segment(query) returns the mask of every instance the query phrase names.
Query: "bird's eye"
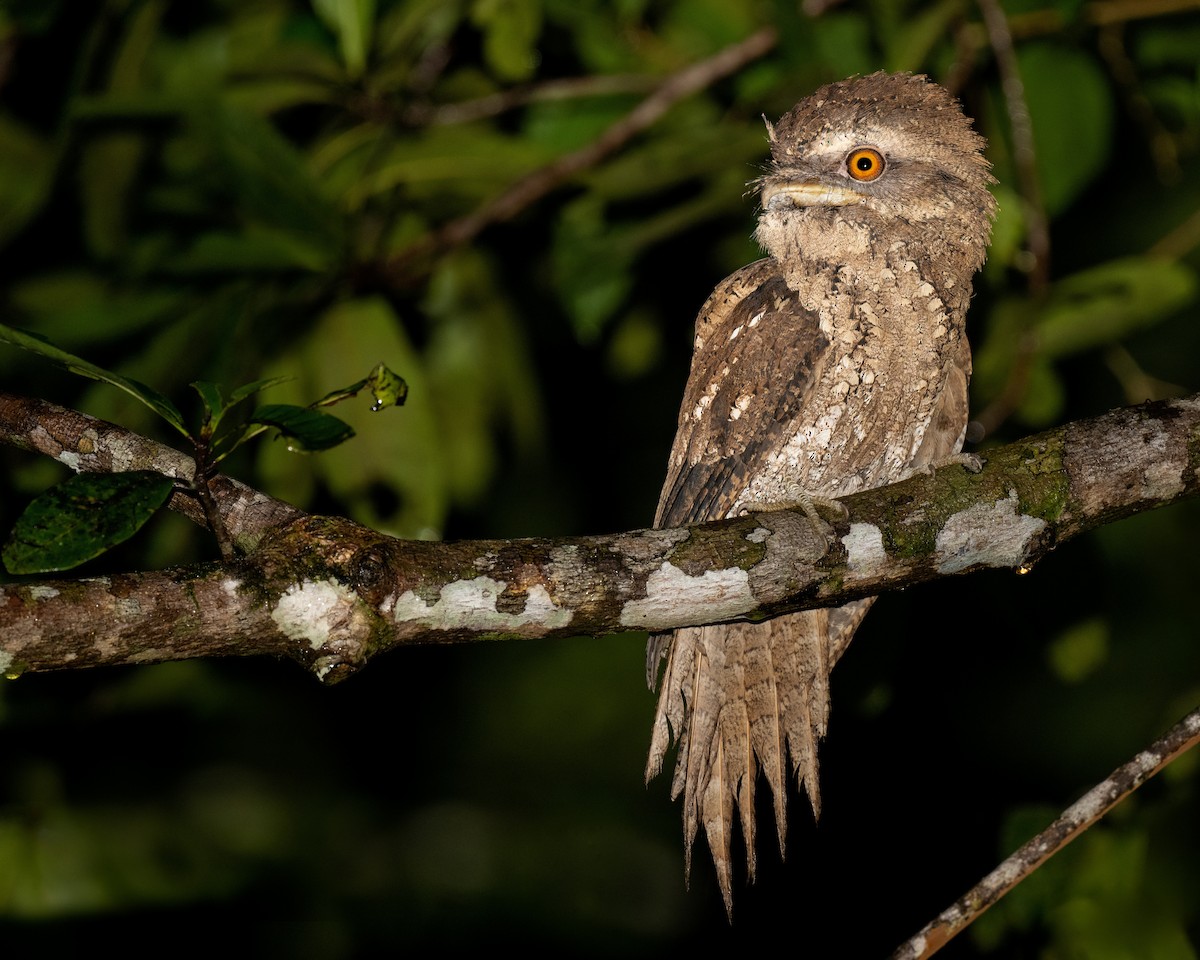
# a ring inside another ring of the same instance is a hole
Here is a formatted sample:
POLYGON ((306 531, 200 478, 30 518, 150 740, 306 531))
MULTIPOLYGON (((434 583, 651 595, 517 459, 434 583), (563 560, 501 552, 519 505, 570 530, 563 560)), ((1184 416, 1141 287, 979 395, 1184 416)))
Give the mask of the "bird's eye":
POLYGON ((851 178, 860 182, 869 182, 878 178, 884 171, 886 164, 883 156, 873 148, 861 147, 852 151, 846 159, 846 169, 851 178))

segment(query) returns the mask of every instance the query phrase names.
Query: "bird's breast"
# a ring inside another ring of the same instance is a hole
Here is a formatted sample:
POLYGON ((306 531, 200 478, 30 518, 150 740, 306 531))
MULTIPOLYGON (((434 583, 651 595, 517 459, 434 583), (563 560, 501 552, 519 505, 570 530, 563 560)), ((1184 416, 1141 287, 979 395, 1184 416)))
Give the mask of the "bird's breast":
POLYGON ((742 494, 741 502, 780 502, 794 499, 795 488, 825 496, 840 496, 898 480, 909 473, 957 357, 964 335, 962 318, 949 312, 937 288, 923 277, 917 263, 899 256, 867 273, 840 268, 830 283, 810 284, 808 309, 816 314, 828 346, 809 377, 803 402, 782 432, 783 442, 767 457, 742 494))

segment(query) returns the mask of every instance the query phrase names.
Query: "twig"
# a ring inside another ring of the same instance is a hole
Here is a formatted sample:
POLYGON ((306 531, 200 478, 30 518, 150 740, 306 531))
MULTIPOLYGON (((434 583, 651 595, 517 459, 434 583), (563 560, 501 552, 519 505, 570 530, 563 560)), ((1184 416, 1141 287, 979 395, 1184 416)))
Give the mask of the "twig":
POLYGON ((1142 90, 1137 69, 1125 48, 1123 29, 1115 24, 1100 28, 1097 37, 1097 49, 1107 64, 1125 102, 1130 115, 1142 130, 1160 179, 1164 183, 1177 183, 1182 176, 1177 145, 1174 138, 1157 116, 1147 96, 1142 90))
POLYGON ((624 117, 613 124, 592 143, 557 159, 517 181, 503 193, 472 213, 449 222, 429 237, 388 259, 383 270, 394 278, 412 272, 413 265, 470 241, 489 225, 508 220, 549 193, 564 181, 603 160, 662 117, 675 103, 725 77, 768 52, 778 40, 774 28, 764 28, 742 41, 724 49, 712 57, 686 68, 671 76, 624 117))
POLYGON ((1187 392, 1179 385, 1153 377, 1144 371, 1129 350, 1119 344, 1113 344, 1105 351, 1104 360, 1110 371, 1122 387, 1127 402, 1132 403, 1182 396, 1187 392))
POLYGON ((996 61, 1009 119, 1013 143, 1013 157, 1024 208, 1029 249, 1032 259, 1028 272, 1031 292, 1035 297, 1043 294, 1048 284, 1050 251, 1049 231, 1040 183, 1036 167, 1036 154, 1031 119, 1017 62, 1013 40, 1006 17, 997 0, 977 0, 996 61))
POLYGON ((1149 256, 1169 260, 1179 260, 1200 245, 1200 210, 1198 210, 1157 241, 1147 252, 1149 256))
MULTIPOLYGON (((1008 22, 997 0, 977 0, 996 61, 1010 122, 1013 145, 1013 156, 1025 218, 1030 265, 1028 271, 1030 293, 1036 299, 1044 295, 1049 283, 1050 244, 1048 223, 1036 166, 1036 155, 1031 121, 1008 22)), ((1021 340, 1008 381, 998 397, 975 418, 985 435, 992 433, 1016 408, 1024 394, 1036 346, 1034 339, 1028 335, 1021 340)))
POLYGON ((1103 816, 1127 796, 1183 753, 1200 743, 1200 711, 1199 707, 1187 715, 1160 738, 1086 793, 1045 830, 1030 840, 951 906, 899 948, 892 956, 892 960, 922 960, 931 956, 1043 863, 1103 816))
MULTIPOLYGON (((1138 20, 1183 13, 1200 9, 1200 0, 1099 0, 1086 4, 1071 17, 1091 27, 1106 27, 1138 20)), ((1059 33, 1069 24, 1067 16, 1057 9, 1048 8, 1025 13, 1015 14, 1008 18, 1008 24, 1013 38, 1025 39, 1059 33)), ((967 29, 971 34, 979 34, 983 32, 977 25, 967 29)), ((978 42, 982 45, 983 39, 981 35, 978 42)))
POLYGON ((430 104, 413 105, 401 113, 401 120, 412 125, 445 125, 465 123, 497 115, 532 103, 629 93, 643 93, 659 84, 657 78, 642 74, 614 74, 555 79, 544 83, 517 87, 474 99, 438 105, 430 104))

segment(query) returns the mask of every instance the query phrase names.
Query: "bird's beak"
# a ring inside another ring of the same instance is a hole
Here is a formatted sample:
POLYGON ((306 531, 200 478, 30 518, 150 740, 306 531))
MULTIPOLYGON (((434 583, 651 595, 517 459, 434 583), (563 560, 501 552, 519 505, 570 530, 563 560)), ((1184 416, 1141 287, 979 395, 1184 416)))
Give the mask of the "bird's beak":
POLYGON ((766 184, 761 193, 761 203, 764 210, 769 209, 774 199, 785 196, 795 206, 844 206, 861 203, 864 199, 863 195, 851 189, 825 184, 812 180, 804 181, 783 181, 766 184))

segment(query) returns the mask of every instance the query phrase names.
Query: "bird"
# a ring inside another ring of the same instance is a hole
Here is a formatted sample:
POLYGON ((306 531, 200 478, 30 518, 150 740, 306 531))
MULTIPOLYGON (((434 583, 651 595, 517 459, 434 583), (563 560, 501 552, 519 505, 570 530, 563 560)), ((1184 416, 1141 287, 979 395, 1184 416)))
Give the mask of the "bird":
MULTIPOLYGON (((721 281, 698 312, 690 370, 654 527, 677 527, 768 509, 800 506, 819 524, 816 506, 964 457, 971 357, 964 326, 974 275, 984 263, 996 207, 984 141, 951 93, 922 74, 880 72, 825 84, 766 129, 771 153, 763 175, 753 183, 760 201, 755 239, 767 254, 721 281)), ((786 797, 793 776, 819 818, 818 745, 826 733, 830 707, 829 675, 875 597, 834 607, 787 614, 761 622, 733 622, 651 634, 647 651, 647 682, 659 691, 646 772, 647 783, 661 771, 673 741, 678 745, 670 794, 682 798, 687 877, 698 828, 704 826, 726 912, 732 920, 731 842, 736 820, 744 839, 748 880, 754 880, 756 861, 755 787, 761 773, 770 788, 780 854, 785 855, 786 797)))

